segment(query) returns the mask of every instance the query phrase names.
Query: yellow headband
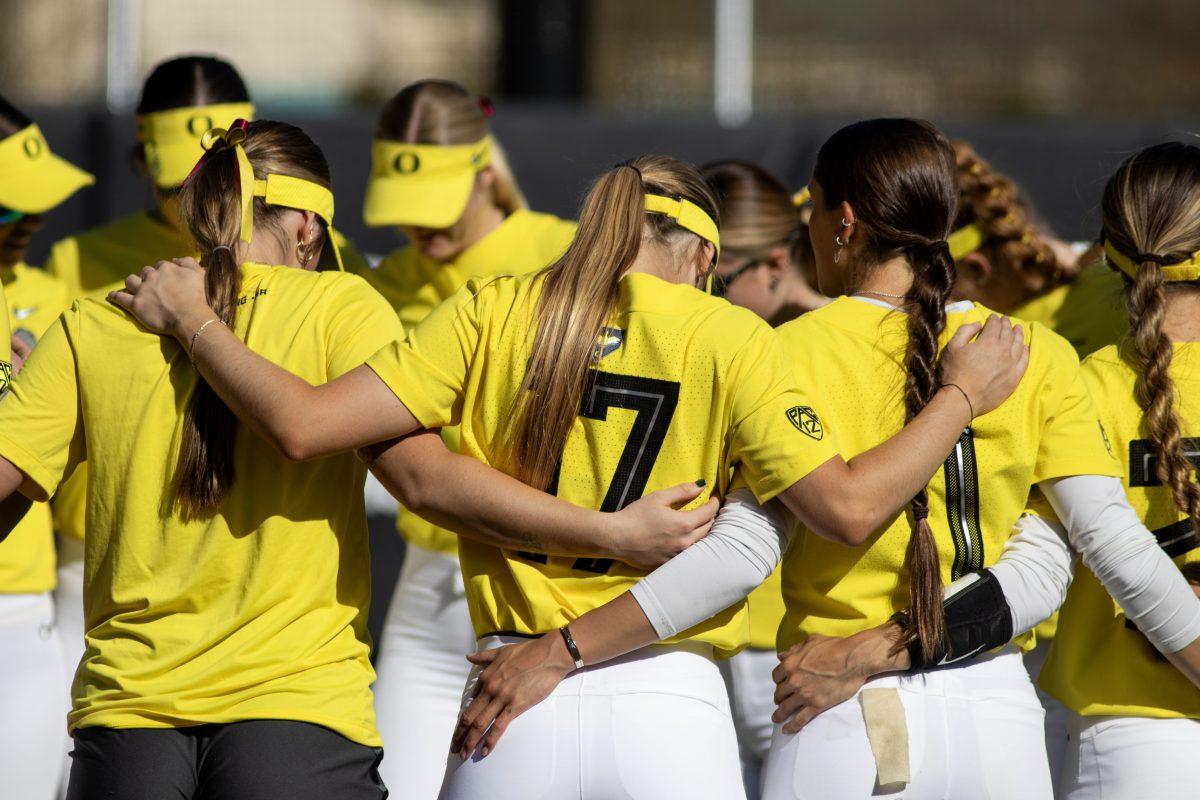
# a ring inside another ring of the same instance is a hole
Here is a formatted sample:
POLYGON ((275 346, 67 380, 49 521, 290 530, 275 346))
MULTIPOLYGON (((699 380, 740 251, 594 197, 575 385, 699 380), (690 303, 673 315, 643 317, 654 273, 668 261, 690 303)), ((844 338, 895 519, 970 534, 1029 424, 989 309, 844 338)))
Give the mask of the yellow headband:
POLYGON ((206 132, 201 145, 206 152, 214 148, 233 147, 237 161, 241 211, 241 241, 251 243, 254 225, 253 210, 253 197, 262 197, 266 204, 310 211, 323 220, 327 230, 327 243, 332 247, 339 270, 344 270, 340 251, 333 239, 334 198, 330 189, 301 178, 276 173, 268 174, 265 179, 256 179, 242 144, 246 137, 245 128, 236 127, 228 131, 219 128, 206 132))
POLYGON ((809 187, 805 186, 793 195, 792 200, 792 204, 797 207, 803 206, 811 201, 811 193, 809 187))
POLYGON ((138 141, 143 144, 147 165, 156 184, 163 189, 178 188, 202 153, 201 138, 211 129, 229 127, 235 119, 252 119, 255 111, 254 104, 247 102, 238 102, 184 107, 138 115, 138 141))
POLYGON ((372 169, 364 205, 364 220, 369 226, 406 225, 437 229, 450 227, 461 217, 478 172, 491 164, 493 140, 490 135, 469 144, 459 145, 417 144, 377 138, 372 145, 372 169))
POLYGON ((41 214, 62 203, 78 190, 94 183, 94 177, 54 154, 50 149, 39 127, 34 123, 19 131, 0 140, 0 206, 27 214, 41 214))
MULTIPOLYGON (((1200 276, 1200 250, 1185 261, 1161 266, 1164 281, 1168 282, 1189 281, 1197 280, 1200 276)), ((1105 241, 1103 245, 1104 251, 1109 262, 1130 277, 1135 279, 1139 266, 1132 259, 1120 252, 1109 242, 1105 241)))
POLYGON ((672 218, 681 226, 714 245, 719 256, 720 248, 718 226, 710 216, 697 205, 684 198, 675 199, 648 193, 644 197, 646 212, 663 214, 672 218))
POLYGON ((947 242, 953 261, 958 261, 967 255, 976 251, 980 248, 986 239, 986 235, 982 228, 976 223, 971 223, 951 233, 947 238, 947 242))

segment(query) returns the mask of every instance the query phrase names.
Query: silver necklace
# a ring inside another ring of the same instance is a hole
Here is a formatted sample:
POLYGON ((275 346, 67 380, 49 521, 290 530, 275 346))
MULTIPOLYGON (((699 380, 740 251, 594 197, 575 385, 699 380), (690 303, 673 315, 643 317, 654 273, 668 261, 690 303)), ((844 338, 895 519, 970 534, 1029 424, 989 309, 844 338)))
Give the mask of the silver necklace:
POLYGON ((868 294, 883 297, 895 299, 907 299, 908 294, 893 294, 871 290, 866 290, 854 293, 854 296, 859 296, 868 294))

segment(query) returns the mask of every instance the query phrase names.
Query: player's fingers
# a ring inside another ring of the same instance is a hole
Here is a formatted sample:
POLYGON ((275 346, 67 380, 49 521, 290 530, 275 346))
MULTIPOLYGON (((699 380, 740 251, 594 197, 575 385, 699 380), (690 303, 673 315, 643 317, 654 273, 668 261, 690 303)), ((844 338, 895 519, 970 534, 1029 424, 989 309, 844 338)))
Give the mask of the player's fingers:
POLYGON ((960 327, 947 344, 947 348, 955 348, 960 347, 968 343, 975 334, 979 332, 982 326, 978 323, 970 323, 960 327))
POLYGON ((806 706, 805 699, 798 693, 793 693, 779 702, 771 718, 773 722, 778 723, 784 722, 806 706))
POLYGON ((124 282, 127 290, 132 294, 136 294, 140 289, 143 282, 141 277, 132 274, 127 276, 124 282))
POLYGON ((817 712, 810 707, 804 707, 789 720, 785 723, 782 730, 787 734, 793 734, 797 733, 801 730, 816 716, 817 712))
POLYGON ((124 291, 113 291, 107 294, 107 300, 111 303, 127 311, 132 311, 132 305, 135 297, 130 292, 124 291))
POLYGON ((706 524, 714 519, 720 507, 720 502, 716 497, 712 497, 705 503, 697 508, 686 511, 680 512, 682 523, 691 528, 699 527, 706 524))
POLYGON ((487 650, 467 654, 466 659, 473 664, 479 665, 485 667, 491 664, 497 657, 502 648, 492 648, 487 650))
POLYGON ((490 701, 480 714, 476 715, 468 726, 463 743, 462 754, 465 759, 475 750, 497 716, 506 704, 506 700, 497 697, 490 701))
POLYGON ((657 491, 651 494, 657 495, 659 500, 671 506, 677 506, 685 504, 697 498, 703 492, 703 486, 695 482, 686 482, 657 491))
POLYGON ((508 707, 501 711, 493 722, 491 728, 486 737, 482 747, 481 754, 484 758, 494 751, 498 742, 503 735, 512 719, 514 719, 517 714, 513 712, 512 708, 508 707))

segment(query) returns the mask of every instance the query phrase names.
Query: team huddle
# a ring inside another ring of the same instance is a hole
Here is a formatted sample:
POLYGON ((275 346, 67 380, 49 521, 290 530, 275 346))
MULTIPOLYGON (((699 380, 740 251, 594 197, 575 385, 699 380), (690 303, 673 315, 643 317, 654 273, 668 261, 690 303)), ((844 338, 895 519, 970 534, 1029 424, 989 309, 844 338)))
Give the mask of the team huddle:
POLYGON ((379 261, 364 257, 334 226, 335 188, 324 153, 299 127, 260 118, 234 66, 191 55, 159 64, 143 84, 134 163, 154 189, 153 208, 56 242, 43 270, 23 261, 40 219, 94 179, 54 154, 34 121, 0 98, 0 105, 0 608, 0 647, 5 655, 0 795, 15 798, 386 798, 502 799, 727 798, 1193 798, 1190 757, 1200 746, 1200 486, 1196 482, 1200 322, 1200 146, 1169 141, 1130 155, 1104 185, 1095 243, 1064 243, 1037 221, 1017 187, 970 148, 917 119, 870 119, 843 127, 823 142, 807 187, 788 187, 755 163, 730 158, 697 168, 666 155, 637 155, 598 174, 573 222, 530 209, 489 123, 491 107, 451 81, 423 80, 401 89, 381 111, 363 213, 367 225, 399 229, 407 244, 379 261), (365 625, 372 592, 364 490, 369 474, 399 501, 406 556, 379 643, 365 625))

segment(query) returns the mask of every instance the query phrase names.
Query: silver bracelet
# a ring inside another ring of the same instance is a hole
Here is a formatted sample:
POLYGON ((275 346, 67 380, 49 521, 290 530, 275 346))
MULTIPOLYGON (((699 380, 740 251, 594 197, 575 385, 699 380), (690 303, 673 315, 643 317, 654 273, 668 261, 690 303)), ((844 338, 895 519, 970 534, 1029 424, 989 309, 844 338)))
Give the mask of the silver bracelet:
POLYGON ((195 350, 198 339, 207 327, 214 322, 220 322, 219 318, 212 318, 203 323, 192 335, 189 348, 189 357, 193 364, 195 363, 195 350))
POLYGON ((576 670, 585 668, 585 664, 574 641, 569 629, 569 625, 564 625, 559 629, 569 654, 574 662, 574 666, 576 670))

